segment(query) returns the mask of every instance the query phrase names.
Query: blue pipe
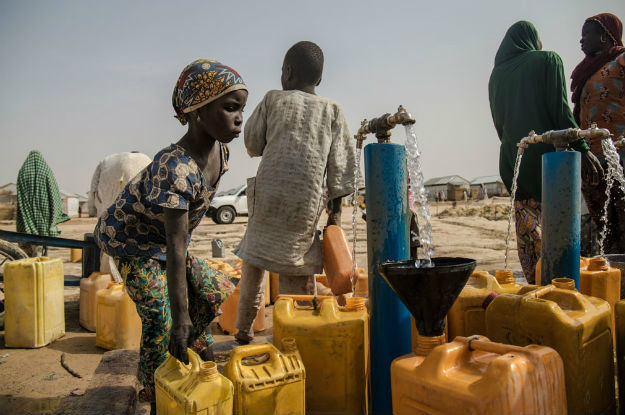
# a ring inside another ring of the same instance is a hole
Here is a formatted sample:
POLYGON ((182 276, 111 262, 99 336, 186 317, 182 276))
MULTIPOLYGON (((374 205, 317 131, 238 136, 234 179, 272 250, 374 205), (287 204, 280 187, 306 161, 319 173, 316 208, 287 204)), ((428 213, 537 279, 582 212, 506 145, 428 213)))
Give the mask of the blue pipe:
POLYGON ((581 186, 581 154, 576 151, 546 152, 542 157, 542 216, 541 285, 551 284, 552 279, 560 277, 567 277, 575 280, 575 286, 579 291, 580 267, 580 208, 581 186))
POLYGON ((364 150, 366 195, 369 290, 371 386, 371 413, 378 415, 392 414, 392 404, 390 366, 394 359, 411 352, 411 316, 409 312, 378 272, 377 265, 388 260, 409 260, 409 215, 407 199, 407 180, 405 147, 397 144, 373 143, 367 145, 364 150))

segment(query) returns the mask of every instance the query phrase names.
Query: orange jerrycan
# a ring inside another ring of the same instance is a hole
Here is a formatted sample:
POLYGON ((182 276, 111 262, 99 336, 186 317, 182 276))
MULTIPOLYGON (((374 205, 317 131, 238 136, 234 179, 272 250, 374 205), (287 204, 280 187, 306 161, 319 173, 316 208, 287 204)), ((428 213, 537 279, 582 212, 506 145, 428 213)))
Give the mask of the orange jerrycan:
POLYGON ((523 287, 515 282, 512 271, 497 270, 495 277, 486 271, 474 271, 448 313, 447 318, 448 337, 451 341, 457 336, 486 335, 484 300, 493 292, 500 294, 507 293, 516 293, 523 287))
POLYGON ((169 354, 167 358, 155 371, 156 410, 157 415, 194 415, 198 414, 213 415, 231 415, 233 411, 233 386, 231 381, 218 372, 217 365, 213 362, 203 362, 199 356, 188 348, 189 366, 185 365, 169 354))
POLYGON ((562 360, 556 351, 548 347, 533 345, 521 347, 490 342, 486 337, 476 336, 470 338, 458 337, 452 342, 439 345, 430 350, 420 351, 395 359, 391 366, 391 377, 393 408, 393 414, 473 413, 478 414, 567 414, 567 409, 562 360))
MULTIPOLYGON (((222 312, 218 319, 218 323, 222 330, 227 334, 234 334, 239 330, 235 328, 237 315, 240 290, 240 283, 238 283, 234 291, 222 304, 220 308, 222 312)), ((253 328, 254 332, 265 330, 265 303, 264 300, 261 304, 253 324, 253 328)))
POLYGON ((308 414, 367 414, 367 371, 369 346, 368 341, 368 315, 365 305, 365 299, 360 297, 346 298, 346 307, 339 307, 334 297, 321 299, 321 306, 316 310, 311 306, 298 306, 296 301, 311 301, 313 296, 281 296, 274 305, 273 318, 273 344, 279 344, 283 339, 291 337, 296 340, 306 371, 306 410, 308 414))
POLYGON ((96 345, 105 349, 138 349, 141 341, 142 328, 142 324, 134 303, 126 292, 125 287, 122 283, 114 282, 110 282, 106 289, 99 290, 96 295, 97 299, 96 336, 96 345))
POLYGON ((620 414, 625 414, 625 300, 621 300, 616 303, 614 308, 616 341, 615 345, 617 362, 618 386, 618 390, 620 414))
POLYGON ((323 260, 324 270, 328 280, 328 285, 335 296, 352 292, 352 283, 351 278, 353 269, 353 265, 351 253, 346 237, 342 229, 338 226, 334 225, 330 225, 325 229, 322 244, 323 260))
POLYGON ((282 340, 282 353, 270 343, 262 343, 236 347, 232 352, 229 360, 224 369, 224 375, 231 380, 234 386, 234 414, 258 414, 269 415, 276 414, 305 414, 305 380, 306 374, 295 340, 291 338, 282 340))
POLYGON ((105 274, 98 272, 94 272, 87 278, 81 278, 80 283, 79 318, 79 322, 82 327, 90 331, 96 331, 96 321, 97 309, 96 292, 107 287, 112 278, 110 274, 105 274))
POLYGON ((600 414, 615 413, 614 367, 611 326, 611 312, 609 304, 602 299, 586 296, 574 290, 557 288, 551 284, 527 292, 523 289, 517 294, 503 294, 495 298, 486 310, 486 324, 488 337, 494 341, 522 346, 530 344, 539 344, 551 347, 559 353, 563 360, 567 395, 567 404, 570 414, 600 414))
POLYGON ((6 347, 37 348, 47 345, 65 334, 64 294, 64 279, 63 264, 60 259, 50 259, 46 257, 36 257, 7 262, 4 266, 5 318, 5 343, 6 347))

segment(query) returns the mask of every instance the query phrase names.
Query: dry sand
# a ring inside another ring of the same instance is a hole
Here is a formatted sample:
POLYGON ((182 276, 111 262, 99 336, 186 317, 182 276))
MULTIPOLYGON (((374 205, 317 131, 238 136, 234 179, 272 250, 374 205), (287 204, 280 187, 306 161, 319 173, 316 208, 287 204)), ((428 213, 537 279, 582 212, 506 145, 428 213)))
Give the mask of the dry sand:
MULTIPOLYGON (((66 335, 48 346, 38 349, 8 349, 4 347, 4 331, 0 332, 0 413, 60 413, 72 400, 81 399, 70 395, 72 391, 79 393, 86 389, 104 351, 95 346, 95 334, 82 329, 78 323, 78 287, 66 287, 66 335), (75 378, 60 366, 61 353, 66 353, 66 362, 74 370, 82 375, 82 379, 75 378)), ((431 206, 435 256, 461 256, 477 259, 478 269, 493 270, 503 267, 507 221, 505 214, 509 198, 494 198, 487 201, 460 202, 453 208, 451 202, 435 203, 431 206)), ((212 259, 211 240, 217 238, 222 239, 225 243, 227 254, 223 260, 233 264, 237 259, 231 252, 246 231, 247 217, 240 217, 231 225, 218 225, 205 218, 194 232, 189 252, 203 258, 212 259)), ((64 238, 82 239, 84 233, 91 232, 96 222, 96 218, 77 218, 60 225, 64 238)), ((357 223, 357 244, 356 257, 359 266, 366 268, 366 225, 359 213, 357 223)), ((81 275, 80 264, 69 264, 69 249, 50 248, 49 256, 64 259, 66 275, 81 275)), ((351 208, 347 207, 343 210, 342 225, 352 242, 351 208)), ((510 264, 511 269, 520 269, 514 235, 511 241, 510 264)), ((15 230, 15 221, 0 221, 0 229, 15 230)), ((232 338, 227 336, 216 336, 217 342, 232 338)), ((320 223, 326 222, 323 216, 320 223)))

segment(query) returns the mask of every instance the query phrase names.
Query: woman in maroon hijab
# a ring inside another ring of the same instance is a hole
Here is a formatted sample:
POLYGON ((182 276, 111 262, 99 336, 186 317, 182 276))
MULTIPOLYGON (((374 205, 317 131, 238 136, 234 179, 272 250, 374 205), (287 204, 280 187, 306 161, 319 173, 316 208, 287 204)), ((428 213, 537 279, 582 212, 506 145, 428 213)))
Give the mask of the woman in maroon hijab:
MULTIPOLYGON (((615 139, 625 134, 625 49, 622 42, 623 26, 619 18, 610 13, 602 13, 586 19, 582 29, 581 48, 586 56, 573 71, 571 85, 575 119, 581 129, 589 128, 593 122, 600 128, 607 128, 613 134, 615 139)), ((613 188, 608 214, 608 233, 604 245, 606 253, 625 253, 625 207, 622 200, 622 193, 613 188)), ((598 231, 604 227, 602 219, 605 200, 605 181, 598 186, 582 185, 585 201, 598 231)), ((605 171, 605 160, 600 139, 589 142, 591 151, 600 159, 605 171)))

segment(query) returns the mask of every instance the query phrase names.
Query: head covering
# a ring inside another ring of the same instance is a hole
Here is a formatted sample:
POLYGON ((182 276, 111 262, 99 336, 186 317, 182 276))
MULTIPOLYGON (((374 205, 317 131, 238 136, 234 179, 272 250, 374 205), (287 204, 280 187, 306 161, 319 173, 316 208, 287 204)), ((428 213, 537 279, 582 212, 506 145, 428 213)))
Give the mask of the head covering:
POLYGON ((242 89, 248 90, 240 75, 234 69, 216 61, 204 59, 198 59, 185 67, 180 75, 173 92, 172 101, 173 106, 176 113, 176 117, 184 126, 188 120, 186 114, 207 104, 231 92, 242 89))
POLYGON ((599 24, 609 38, 616 44, 607 51, 596 56, 586 56, 575 68, 571 75, 572 83, 571 81, 572 100, 574 104, 574 109, 573 113, 576 121, 579 123, 579 104, 582 90, 587 80, 607 63, 613 60, 625 50, 623 46, 622 38, 623 30, 622 23, 615 14, 607 13, 602 13, 588 18, 585 22, 591 21, 599 24))
POLYGON ((63 212, 60 192, 54 174, 39 151, 31 151, 24 162, 18 173, 17 180, 17 218, 16 227, 18 232, 44 236, 57 236, 61 233, 56 224, 69 220, 68 216, 63 212))
POLYGON ((500 45, 495 57, 495 66, 499 65, 523 54, 527 52, 540 50, 538 32, 532 23, 527 21, 519 21, 511 26, 506 33, 500 45))

